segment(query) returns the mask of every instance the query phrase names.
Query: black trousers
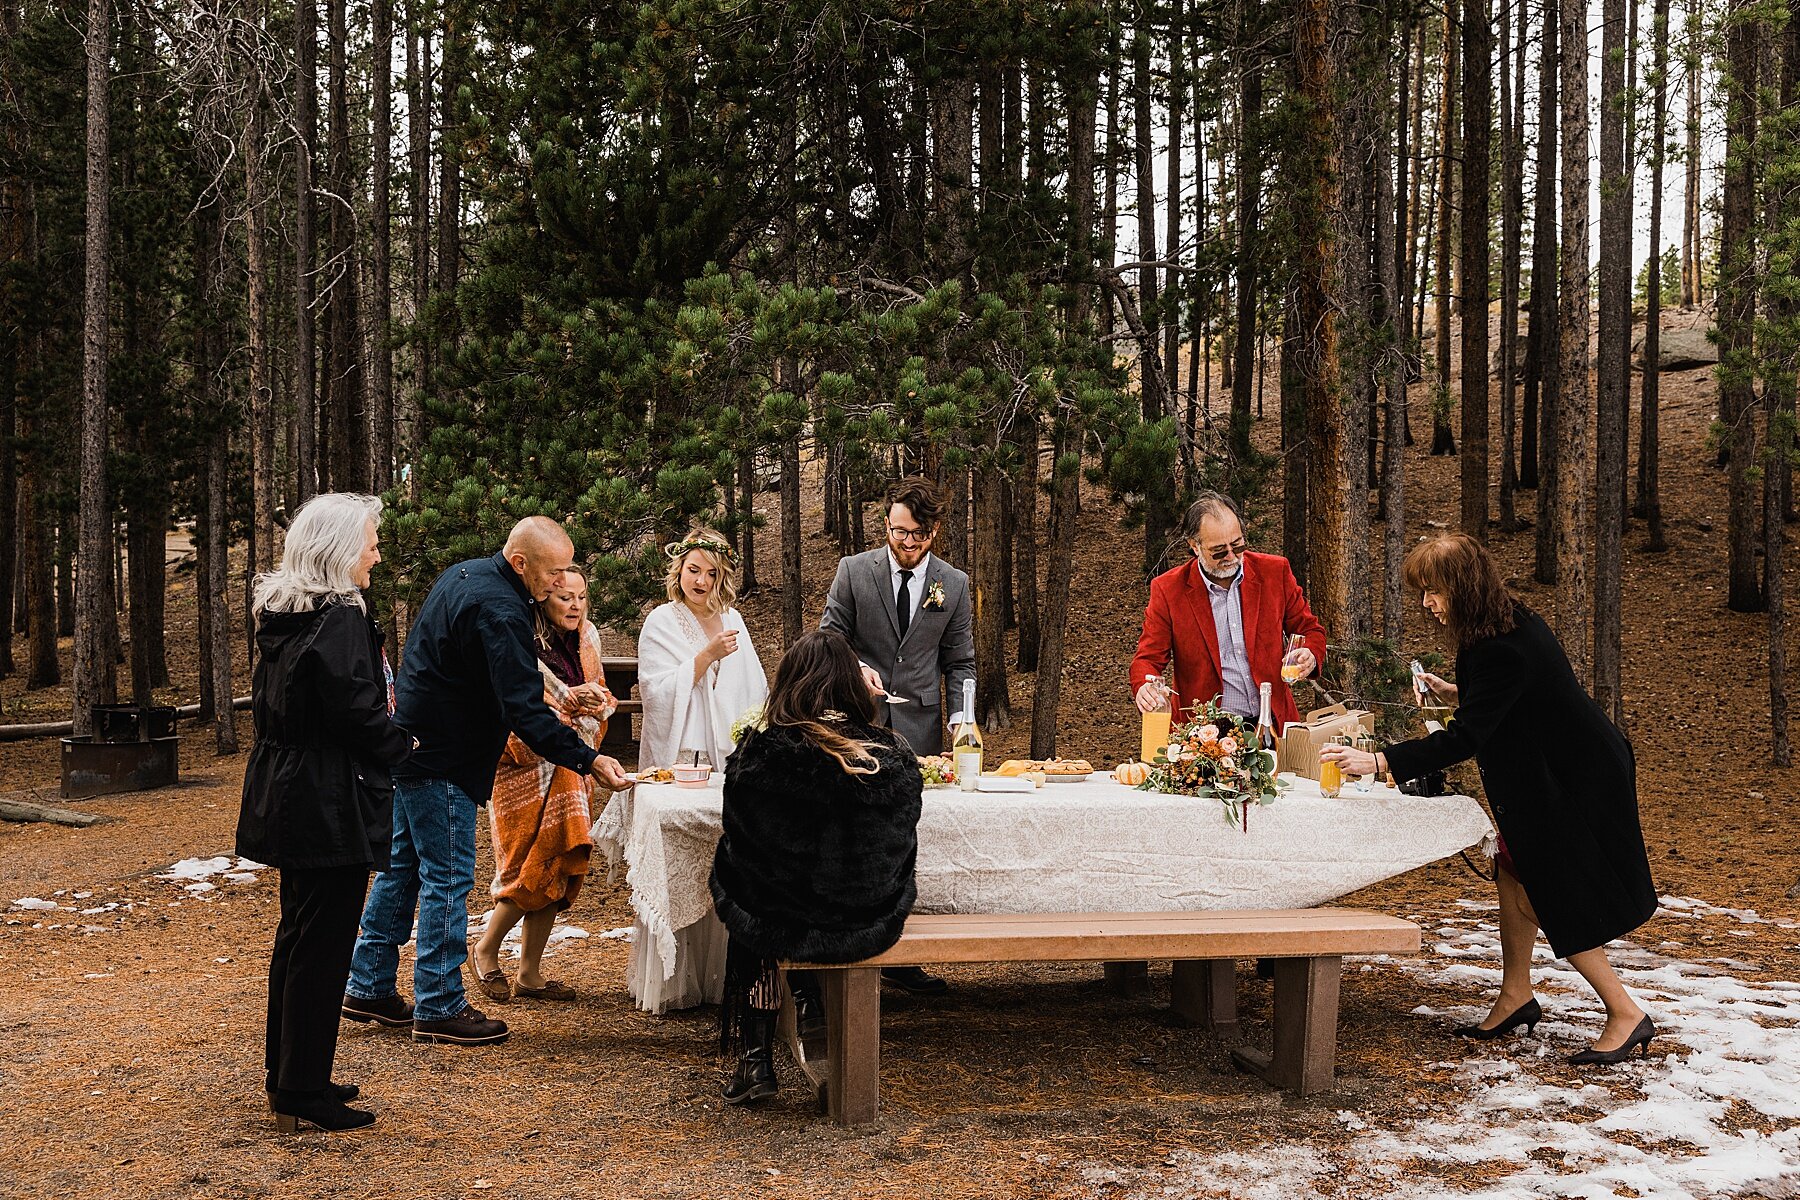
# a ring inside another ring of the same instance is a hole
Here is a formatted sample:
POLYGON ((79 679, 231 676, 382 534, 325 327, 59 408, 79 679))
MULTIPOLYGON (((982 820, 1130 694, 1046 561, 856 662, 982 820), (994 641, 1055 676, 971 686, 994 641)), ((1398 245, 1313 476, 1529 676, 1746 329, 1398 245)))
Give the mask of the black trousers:
POLYGON ((281 870, 280 875, 280 920, 271 952, 265 1058, 265 1066, 276 1087, 286 1092, 318 1092, 331 1081, 343 998, 370 872, 366 867, 281 870))

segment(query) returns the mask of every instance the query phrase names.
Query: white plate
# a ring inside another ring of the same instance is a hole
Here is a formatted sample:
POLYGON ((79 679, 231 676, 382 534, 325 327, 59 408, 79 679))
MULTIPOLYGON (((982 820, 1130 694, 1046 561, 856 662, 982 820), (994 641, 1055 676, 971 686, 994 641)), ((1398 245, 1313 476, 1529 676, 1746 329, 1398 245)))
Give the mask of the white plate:
POLYGON ((1085 782, 1091 779, 1094 773, 1078 774, 1055 774, 1045 773, 1044 778, 1046 783, 1072 783, 1085 782))

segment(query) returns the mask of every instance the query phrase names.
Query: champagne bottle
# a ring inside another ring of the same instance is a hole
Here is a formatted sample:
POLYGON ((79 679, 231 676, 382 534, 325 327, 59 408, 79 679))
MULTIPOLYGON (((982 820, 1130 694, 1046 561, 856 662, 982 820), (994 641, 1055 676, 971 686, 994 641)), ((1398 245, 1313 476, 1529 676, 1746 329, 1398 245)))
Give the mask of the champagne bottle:
POLYGON ((960 788, 964 791, 975 791, 982 767, 983 751, 983 740, 976 717, 974 679, 966 679, 963 684, 963 699, 954 730, 952 750, 955 770, 960 788))
POLYGON ((1263 681, 1260 685, 1260 713, 1255 732, 1255 740, 1258 748, 1273 753, 1277 750, 1278 741, 1272 718, 1272 683, 1263 681))

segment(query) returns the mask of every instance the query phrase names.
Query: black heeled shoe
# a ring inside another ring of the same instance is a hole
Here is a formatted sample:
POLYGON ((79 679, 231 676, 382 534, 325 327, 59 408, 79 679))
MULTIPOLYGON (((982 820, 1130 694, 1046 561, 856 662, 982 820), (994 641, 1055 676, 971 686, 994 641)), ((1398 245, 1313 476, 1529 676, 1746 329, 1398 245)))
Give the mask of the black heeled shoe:
POLYGON ((279 1090, 273 1094, 271 1103, 278 1131, 285 1133, 297 1132, 303 1123, 328 1132, 344 1132, 365 1128, 375 1123, 377 1117, 373 1112, 351 1108, 332 1098, 329 1091, 314 1093, 298 1093, 279 1090))
MULTIPOLYGON (((357 1098, 361 1094, 358 1085, 330 1082, 327 1086, 324 1093, 327 1098, 341 1104, 357 1098)), ((273 1074, 265 1074, 265 1091, 269 1099, 270 1111, 274 1112, 276 1088, 273 1074)))
POLYGON ((1484 1028, 1478 1024, 1455 1027, 1453 1033, 1458 1036, 1479 1041, 1493 1040, 1522 1025, 1527 1027, 1528 1036, 1534 1035, 1535 1025, 1543 1018, 1543 1011, 1535 996, 1492 1028, 1484 1028))
POLYGON ((779 1085, 772 1063, 774 1034, 776 1021, 775 1014, 757 1011, 746 1022, 744 1052, 731 1080, 724 1090, 723 1097, 727 1105, 738 1106, 767 1099, 777 1094, 779 1085))
POLYGON ((1567 1062, 1571 1065, 1595 1065, 1620 1063, 1628 1059, 1634 1050, 1642 1046, 1643 1052, 1647 1058, 1649 1044, 1657 1031, 1650 1017, 1646 1015, 1621 1046, 1610 1051, 1600 1051, 1591 1047, 1568 1057, 1567 1062))

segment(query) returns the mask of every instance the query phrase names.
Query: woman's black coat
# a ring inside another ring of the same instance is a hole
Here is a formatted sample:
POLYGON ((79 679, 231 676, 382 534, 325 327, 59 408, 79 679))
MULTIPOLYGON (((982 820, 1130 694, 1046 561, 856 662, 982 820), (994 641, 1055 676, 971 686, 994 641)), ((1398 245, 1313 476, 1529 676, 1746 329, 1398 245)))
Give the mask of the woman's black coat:
POLYGON ((368 615, 349 604, 332 603, 312 612, 262 614, 257 635, 259 655, 251 689, 256 738, 246 770, 236 848, 239 855, 280 868, 387 867, 392 835, 392 786, 389 769, 407 759, 413 739, 390 720, 379 629, 368 615))
POLYGON ((1657 900, 1639 822, 1633 749, 1578 682, 1559 644, 1545 622, 1520 605, 1513 631, 1478 641, 1460 651, 1455 662, 1459 697, 1454 720, 1442 731, 1385 750, 1391 773, 1405 781, 1475 756, 1493 815, 1529 900, 1556 955, 1563 957, 1597 947, 1638 927, 1656 911, 1657 900))
POLYGON ((922 785, 916 757, 890 729, 852 726, 848 732, 875 744, 881 768, 872 775, 852 775, 793 729, 778 727, 750 733, 727 761, 722 830, 709 883, 717 912, 730 933, 762 958, 815 963, 855 962, 884 951, 897 941, 917 894, 914 877, 922 785))

